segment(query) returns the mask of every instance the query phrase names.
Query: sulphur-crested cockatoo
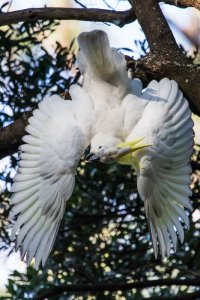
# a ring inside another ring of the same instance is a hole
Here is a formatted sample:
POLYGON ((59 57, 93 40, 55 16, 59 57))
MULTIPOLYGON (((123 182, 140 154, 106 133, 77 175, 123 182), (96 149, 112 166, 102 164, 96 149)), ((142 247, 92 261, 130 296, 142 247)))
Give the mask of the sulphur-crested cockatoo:
POLYGON ((16 249, 20 248, 22 259, 25 255, 28 265, 35 257, 35 267, 45 263, 53 246, 65 209, 65 204, 73 192, 77 165, 86 148, 90 145, 91 152, 88 160, 98 160, 103 163, 118 163, 130 165, 135 169, 137 176, 137 185, 140 196, 143 201, 150 231, 155 254, 157 258, 159 247, 162 257, 169 255, 171 241, 176 251, 177 235, 182 242, 184 238, 183 221, 188 228, 188 215, 184 208, 193 209, 189 199, 191 195, 190 184, 190 177, 191 171, 190 160, 193 149, 193 123, 188 103, 179 89, 175 81, 165 78, 158 82, 152 80, 144 91, 140 79, 131 80, 127 74, 125 57, 115 49, 110 48, 108 37, 104 31, 95 31, 80 34, 78 38, 80 49, 78 57, 78 64, 81 72, 84 77, 84 82, 82 87, 76 84, 72 85, 70 89, 71 101, 64 100, 59 96, 45 97, 33 114, 26 129, 28 134, 23 137, 24 143, 21 147, 21 159, 12 189, 13 195, 11 199, 12 211, 12 217, 17 217, 12 230, 12 237, 16 236, 16 249))

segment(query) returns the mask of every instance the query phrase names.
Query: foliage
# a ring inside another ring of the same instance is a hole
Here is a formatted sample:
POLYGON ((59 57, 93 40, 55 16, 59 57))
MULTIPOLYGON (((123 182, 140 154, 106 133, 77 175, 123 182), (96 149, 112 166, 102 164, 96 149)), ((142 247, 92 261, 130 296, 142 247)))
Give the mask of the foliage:
MULTIPOLYGON (((25 275, 15 271, 10 278, 7 287, 7 295, 1 299, 33 299, 39 294, 44 293, 55 286, 59 287, 68 284, 74 284, 78 286, 82 284, 109 283, 119 284, 133 281, 137 282, 155 279, 179 278, 188 279, 199 278, 200 258, 199 249, 200 221, 191 222, 191 229, 187 231, 184 244, 178 246, 178 251, 163 262, 154 258, 142 202, 138 196, 136 186, 136 178, 132 171, 129 167, 112 165, 91 165, 82 160, 77 175, 77 183, 73 195, 67 204, 66 212, 52 253, 45 266, 38 271, 29 266, 25 275)), ((1 92, 0 99, 2 110, 0 121, 2 125, 10 123, 28 109, 35 107, 37 102, 47 93, 61 93, 67 90, 74 81, 70 71, 74 68, 75 58, 72 52, 73 43, 68 50, 57 43, 54 53, 50 54, 43 46, 42 39, 46 38, 55 28, 55 23, 45 21, 29 24, 21 24, 14 26, 8 26, 0 30, 0 55, 1 59, 0 80, 0 86, 1 92)), ((184 295, 189 292, 193 292, 196 288, 185 286, 181 287, 175 286, 169 288, 157 286, 149 289, 136 289, 111 292, 107 291, 91 293, 75 292, 60 293, 50 299, 122 299, 142 299, 149 295, 156 296, 184 295)), ((9 167, 6 172, 1 174, 1 180, 7 183, 8 190, 1 195, 0 210, 0 225, 1 247, 8 248, 11 243, 9 239, 6 219, 8 214, 9 184, 12 180, 12 172, 9 167)), ((193 157, 193 170, 194 174, 193 187, 193 198, 195 211, 199 208, 200 200, 200 188, 197 183, 200 167, 200 159, 199 148, 197 147, 193 157)), ((10 166, 16 167, 17 155, 10 157, 10 166)))

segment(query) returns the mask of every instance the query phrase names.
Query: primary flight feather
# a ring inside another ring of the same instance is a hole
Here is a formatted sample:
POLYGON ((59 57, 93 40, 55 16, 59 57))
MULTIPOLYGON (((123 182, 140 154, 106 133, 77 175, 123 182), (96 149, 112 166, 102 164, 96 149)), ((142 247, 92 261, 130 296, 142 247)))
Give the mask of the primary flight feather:
POLYGON ((12 237, 16 237, 16 249, 20 248, 21 257, 25 257, 28 264, 35 258, 35 267, 38 268, 40 264, 44 265, 53 246, 65 209, 65 204, 72 194, 75 182, 76 169, 80 159, 89 145, 91 153, 88 157, 89 161, 98 160, 103 163, 117 163, 130 165, 136 169, 138 193, 143 200, 156 258, 160 249, 162 257, 170 255, 171 241, 175 251, 178 236, 182 243, 184 238, 183 221, 188 228, 189 224, 188 216, 185 208, 193 210, 188 196, 191 196, 190 181, 191 170, 190 161, 193 150, 193 123, 190 110, 187 102, 175 81, 164 78, 160 82, 152 81, 144 91, 140 80, 136 79, 132 80, 128 77, 124 56, 115 49, 110 47, 106 32, 96 30, 91 32, 79 34, 78 40, 80 51, 77 59, 81 73, 84 77, 84 82, 82 87, 76 84, 71 86, 70 93, 73 101, 67 101, 58 96, 45 97, 33 114, 26 129, 27 133, 23 138, 24 143, 21 147, 21 159, 12 189, 13 194, 11 200, 11 217, 16 219, 12 231, 12 237))

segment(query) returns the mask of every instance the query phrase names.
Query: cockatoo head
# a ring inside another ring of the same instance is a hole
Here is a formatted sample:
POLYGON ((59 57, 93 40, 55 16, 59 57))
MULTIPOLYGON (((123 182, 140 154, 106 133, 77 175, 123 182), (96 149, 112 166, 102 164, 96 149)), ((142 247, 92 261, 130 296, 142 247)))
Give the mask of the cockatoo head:
POLYGON ((104 133, 98 133, 92 138, 91 143, 90 153, 87 157, 86 159, 91 162, 94 161, 100 161, 106 163, 110 163, 115 161, 116 159, 115 155, 116 156, 118 150, 119 149, 115 146, 121 142, 121 140, 120 139, 108 134, 104 133))
POLYGON ((140 139, 130 142, 123 142, 118 138, 111 135, 108 135, 104 133, 98 133, 92 138, 91 143, 91 148, 90 153, 86 158, 89 162, 98 161, 105 163, 119 162, 129 162, 133 152, 151 145, 143 144, 138 144, 144 139, 140 139))

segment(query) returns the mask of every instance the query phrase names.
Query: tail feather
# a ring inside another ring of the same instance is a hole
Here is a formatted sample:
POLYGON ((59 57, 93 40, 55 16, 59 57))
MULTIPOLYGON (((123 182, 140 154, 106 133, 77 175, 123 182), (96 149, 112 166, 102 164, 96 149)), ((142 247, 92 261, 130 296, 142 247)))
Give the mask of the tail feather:
POLYGON ((78 41, 80 48, 80 49, 84 56, 87 63, 89 63, 90 68, 94 67, 102 69, 104 65, 108 64, 108 68, 110 68, 111 62, 110 52, 110 47, 108 37, 106 33, 100 30, 95 30, 91 32, 85 32, 81 33, 78 37, 78 41))
POLYGON ((95 31, 81 33, 78 37, 78 42, 80 47, 80 51, 77 58, 78 63, 80 70, 82 74, 88 74, 88 76, 94 76, 100 79, 110 83, 116 86, 122 85, 126 85, 126 82, 129 82, 128 75, 126 69, 126 62, 124 56, 115 49, 111 48, 109 42, 108 36, 104 31, 98 30, 93 30, 95 31))

